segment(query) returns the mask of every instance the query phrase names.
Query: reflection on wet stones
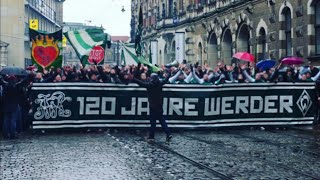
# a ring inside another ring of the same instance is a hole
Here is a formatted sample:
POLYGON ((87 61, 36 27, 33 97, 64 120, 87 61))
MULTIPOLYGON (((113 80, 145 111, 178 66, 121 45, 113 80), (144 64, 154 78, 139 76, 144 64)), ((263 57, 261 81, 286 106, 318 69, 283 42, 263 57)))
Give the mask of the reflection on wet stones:
MULTIPOLYGON (((124 130, 108 130, 104 133, 98 134, 93 133, 85 134, 67 134, 25 135, 16 140, 0 140, 0 164, 1 170, 0 179, 171 179, 220 179, 206 169, 200 168, 189 162, 177 156, 154 145, 146 143, 142 137, 143 131, 132 132, 124 130)), ((282 134, 280 130, 276 132, 250 130, 234 131, 194 131, 174 134, 173 142, 168 146, 164 146, 194 161, 235 179, 311 179, 301 173, 309 174, 316 177, 320 176, 320 167, 319 156, 314 156, 306 151, 319 152, 317 137, 305 135, 301 138, 295 138, 298 134, 286 135, 294 132, 286 131, 282 134), (297 170, 302 173, 272 165, 266 161, 288 166, 297 170), (272 142, 268 144, 264 140, 272 142)), ((156 141, 164 145, 165 134, 158 134, 156 141)))

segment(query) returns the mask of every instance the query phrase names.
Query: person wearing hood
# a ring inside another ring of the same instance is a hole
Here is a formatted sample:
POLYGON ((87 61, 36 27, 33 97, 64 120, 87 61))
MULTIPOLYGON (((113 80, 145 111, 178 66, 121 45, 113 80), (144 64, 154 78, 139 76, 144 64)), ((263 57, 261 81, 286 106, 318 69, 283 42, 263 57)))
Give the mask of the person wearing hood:
POLYGON ((150 122, 151 126, 149 131, 149 135, 147 138, 148 141, 154 141, 154 138, 156 126, 156 120, 159 120, 163 130, 165 131, 166 135, 166 141, 169 142, 172 138, 172 136, 168 127, 164 116, 163 115, 163 96, 162 89, 163 85, 167 83, 171 75, 170 71, 169 73, 165 79, 160 81, 159 77, 156 73, 152 73, 149 80, 145 82, 135 78, 132 80, 138 84, 138 85, 147 89, 147 93, 149 105, 150 118, 150 122))

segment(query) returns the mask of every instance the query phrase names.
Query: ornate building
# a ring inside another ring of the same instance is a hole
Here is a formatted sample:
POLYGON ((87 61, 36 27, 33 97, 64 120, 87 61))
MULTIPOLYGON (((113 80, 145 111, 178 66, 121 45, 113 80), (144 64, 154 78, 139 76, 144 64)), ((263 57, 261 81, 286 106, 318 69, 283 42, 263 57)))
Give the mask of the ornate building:
POLYGON ((134 34, 138 24, 139 11, 141 8, 143 15, 143 45, 145 53, 149 53, 152 42, 157 42, 157 48, 152 50, 154 54, 157 51, 157 63, 160 64, 168 63, 177 57, 176 53, 181 49, 185 50, 182 54, 184 60, 195 62, 198 61, 202 64, 207 63, 213 66, 218 61, 222 60, 230 64, 232 55, 236 52, 242 51, 246 51, 256 55, 257 60, 266 59, 280 59, 287 56, 300 56, 316 64, 320 64, 320 0, 132 0, 132 19, 131 23, 132 31, 132 39, 134 39, 134 34), (179 32, 185 34, 179 38, 176 37, 179 32), (183 37, 183 48, 181 46, 181 37, 183 37))

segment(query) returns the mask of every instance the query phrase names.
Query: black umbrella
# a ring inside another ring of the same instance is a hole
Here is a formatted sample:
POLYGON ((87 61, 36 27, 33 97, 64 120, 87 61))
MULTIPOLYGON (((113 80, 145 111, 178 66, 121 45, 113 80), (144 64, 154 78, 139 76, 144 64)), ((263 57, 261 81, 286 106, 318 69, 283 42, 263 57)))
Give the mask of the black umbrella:
POLYGON ((25 76, 27 75, 27 71, 26 73, 25 69, 18 67, 12 66, 7 67, 3 68, 0 72, 1 75, 7 75, 11 76, 12 75, 21 76, 25 76))

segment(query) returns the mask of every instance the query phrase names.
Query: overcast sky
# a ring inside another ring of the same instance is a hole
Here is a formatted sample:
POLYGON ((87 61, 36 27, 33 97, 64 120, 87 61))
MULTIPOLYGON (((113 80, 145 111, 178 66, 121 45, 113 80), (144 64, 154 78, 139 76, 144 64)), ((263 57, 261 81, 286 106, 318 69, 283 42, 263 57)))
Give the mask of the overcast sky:
POLYGON ((131 9, 130 4, 131 0, 66 0, 64 3, 64 14, 63 18, 64 22, 75 22, 84 23, 88 24, 88 20, 91 21, 90 25, 102 26, 107 30, 105 31, 113 36, 121 35, 124 36, 130 36, 130 27, 131 9), (121 12, 122 6, 126 9, 125 13, 121 12))

